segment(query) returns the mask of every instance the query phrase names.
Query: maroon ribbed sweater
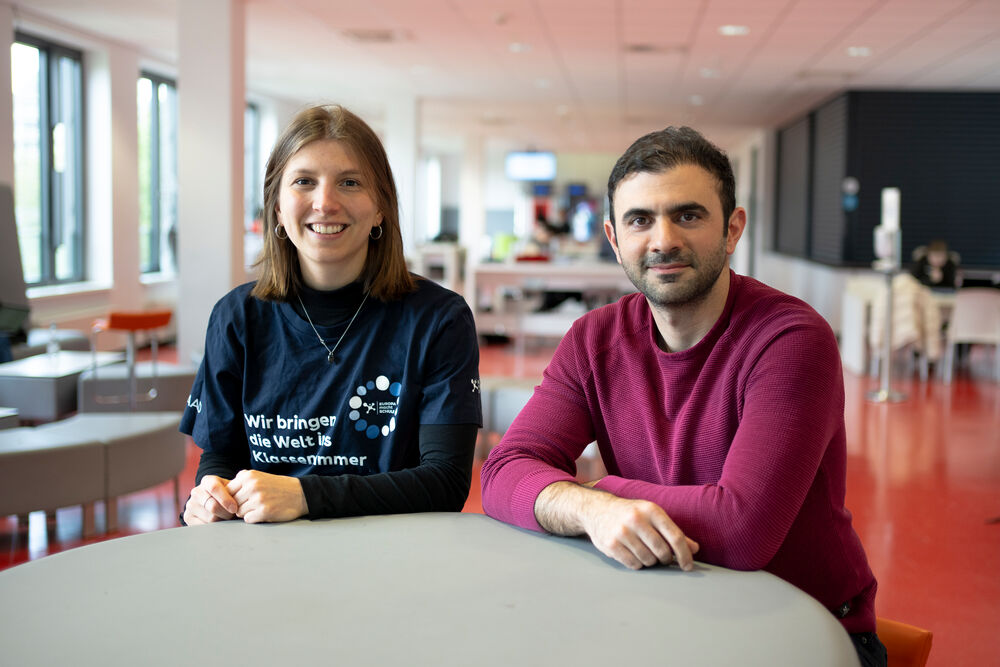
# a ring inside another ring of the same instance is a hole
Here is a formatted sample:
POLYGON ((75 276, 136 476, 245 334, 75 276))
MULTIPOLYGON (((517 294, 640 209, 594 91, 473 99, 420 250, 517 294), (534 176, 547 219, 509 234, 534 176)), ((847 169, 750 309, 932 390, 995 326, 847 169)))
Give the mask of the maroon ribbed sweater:
POLYGON ((651 310, 642 295, 635 294, 581 317, 562 341, 534 394, 482 468, 483 507, 490 516, 528 529, 541 530, 533 514, 534 501, 543 488, 556 481, 573 481, 574 462, 588 443, 596 439, 609 474, 596 487, 622 497, 647 499, 659 504, 686 534, 701 544, 696 559, 738 570, 766 570, 801 588, 832 610, 849 601, 853 611, 841 621, 849 632, 874 632, 876 583, 845 504, 846 451, 843 378, 836 340, 828 324, 807 303, 733 272, 725 310, 708 334, 696 346, 678 353, 663 353, 656 345, 651 310))

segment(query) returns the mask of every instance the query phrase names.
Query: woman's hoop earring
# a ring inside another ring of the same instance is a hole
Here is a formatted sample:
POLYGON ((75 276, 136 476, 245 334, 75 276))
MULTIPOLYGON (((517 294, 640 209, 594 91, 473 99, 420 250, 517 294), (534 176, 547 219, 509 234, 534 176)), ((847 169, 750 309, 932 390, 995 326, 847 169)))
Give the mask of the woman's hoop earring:
POLYGON ((279 239, 284 240, 288 238, 287 232, 285 232, 283 226, 279 223, 275 225, 274 232, 275 236, 279 239), (281 232, 284 232, 283 236, 281 232))
POLYGON ((370 231, 369 235, 372 240, 377 240, 383 237, 384 231, 380 225, 372 228, 370 231), (378 236, 374 235, 374 230, 378 230, 378 236))

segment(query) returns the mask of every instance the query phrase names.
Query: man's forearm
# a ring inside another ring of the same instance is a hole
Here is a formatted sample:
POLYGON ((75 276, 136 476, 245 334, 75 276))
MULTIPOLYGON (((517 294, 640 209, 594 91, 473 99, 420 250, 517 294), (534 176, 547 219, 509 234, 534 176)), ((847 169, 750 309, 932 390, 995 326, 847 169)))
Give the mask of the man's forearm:
POLYGON ((587 532, 584 521, 585 510, 593 504, 592 495, 604 493, 571 482, 561 481, 549 485, 542 490, 536 499, 534 507, 535 518, 543 529, 553 534, 567 536, 583 535, 587 532))

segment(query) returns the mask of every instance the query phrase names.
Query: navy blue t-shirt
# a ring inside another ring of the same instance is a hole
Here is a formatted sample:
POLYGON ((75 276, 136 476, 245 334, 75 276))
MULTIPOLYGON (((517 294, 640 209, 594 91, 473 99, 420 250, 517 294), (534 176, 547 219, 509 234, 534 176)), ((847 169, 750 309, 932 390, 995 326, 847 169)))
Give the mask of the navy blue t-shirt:
MULTIPOLYGON (((427 280, 418 280, 418 290, 388 304, 369 297, 336 350, 336 363, 327 363, 327 353, 309 323, 287 303, 261 301, 251 296, 252 282, 235 288, 217 303, 210 317, 204 355, 179 430, 190 435, 206 453, 245 462, 248 450, 251 468, 279 475, 303 476, 369 475, 412 468, 419 464, 418 433, 420 425, 481 424, 477 339, 471 312, 462 297, 427 280)), ((344 332, 349 317, 335 327, 316 326, 330 348, 344 332)), ((361 296, 356 285, 338 292, 345 298, 361 296)))

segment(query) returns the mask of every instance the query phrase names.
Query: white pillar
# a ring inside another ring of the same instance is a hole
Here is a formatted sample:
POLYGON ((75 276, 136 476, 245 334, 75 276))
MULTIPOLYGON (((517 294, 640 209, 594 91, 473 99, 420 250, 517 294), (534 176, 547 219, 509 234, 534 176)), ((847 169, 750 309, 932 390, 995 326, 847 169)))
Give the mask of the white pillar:
POLYGON ((391 100, 388 105, 386 116, 386 149, 399 195, 401 229, 405 252, 413 252, 415 248, 414 222, 416 205, 416 181, 417 159, 419 147, 418 136, 418 100, 414 97, 402 97, 391 100))
POLYGON ((460 185, 459 243, 466 248, 465 289, 465 296, 475 312, 476 289, 473 269, 480 261, 483 239, 486 232, 485 187, 485 151, 484 140, 481 135, 470 135, 465 138, 462 157, 460 185))
MULTIPOLYGON (((9 184, 13 189, 14 172, 13 155, 14 151, 13 130, 13 97, 10 85, 0 86, 0 183, 9 184)), ((0 34, 4 39, 3 43, 9 46, 0 50, 0 71, 7 73, 8 78, 12 69, 11 52, 10 46, 13 42, 15 33, 13 7, 7 4, 0 4, 0 34)))
MULTIPOLYGON (((0 86, 0 183, 8 184, 13 187, 14 170, 13 161, 14 146, 13 137, 13 97, 10 85, 0 86)), ((10 46, 13 42, 15 32, 14 25, 13 6, 6 4, 0 4, 0 34, 4 38, 3 43, 9 46, 0 50, 0 72, 10 73, 12 67, 10 46)))
MULTIPOLYGON (((105 162, 103 176, 98 179, 91 175, 91 183, 103 183, 100 192, 90 191, 99 200, 91 202, 89 219, 93 225, 110 225, 100 235, 92 233, 91 238, 111 238, 105 248, 95 247, 90 251, 92 276, 97 277, 97 272, 108 270, 107 254, 110 247, 110 265, 112 290, 110 300, 115 309, 133 310, 142 308, 144 291, 140 280, 141 272, 139 252, 139 212, 137 86, 139 71, 138 54, 118 45, 110 45, 103 54, 101 91, 89 86, 90 93, 99 93, 100 98, 93 94, 87 104, 92 123, 97 125, 89 136, 102 135, 102 141, 90 147, 107 154, 95 157, 105 162), (102 252, 106 255, 103 259, 97 255, 102 252)), ((94 70, 90 62, 87 73, 94 70)))
POLYGON ((179 361, 186 362, 202 352, 209 314, 215 302, 245 277, 243 251, 243 122, 245 102, 245 9, 243 0, 178 0, 178 123, 178 207, 179 289, 177 320, 179 361))

